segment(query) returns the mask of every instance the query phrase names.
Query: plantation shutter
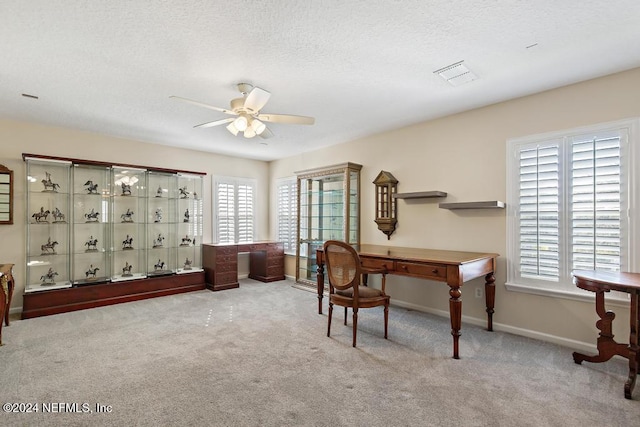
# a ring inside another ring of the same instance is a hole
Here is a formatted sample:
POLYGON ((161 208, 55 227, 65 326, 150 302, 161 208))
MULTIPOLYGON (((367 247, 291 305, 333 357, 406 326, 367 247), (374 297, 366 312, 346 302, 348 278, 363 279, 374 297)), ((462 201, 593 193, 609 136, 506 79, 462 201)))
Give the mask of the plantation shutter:
POLYGON ((226 182, 218 182, 217 185, 216 195, 217 201, 217 237, 218 243, 234 243, 235 237, 235 196, 234 185, 226 182))
POLYGON ((237 207, 238 227, 237 242, 248 242, 253 241, 254 237, 254 187, 249 184, 238 184, 237 189, 237 207))
POLYGON ((621 215, 622 208, 621 191, 621 135, 603 135, 605 136, 573 137, 571 143, 570 209, 571 213, 571 257, 573 269, 592 269, 616 271, 621 270, 621 230, 622 226, 621 215))
POLYGON ((280 183, 277 188, 278 218, 277 240, 284 243, 284 251, 287 253, 295 253, 297 236, 297 184, 295 179, 290 179, 280 183))
POLYGON ((559 210, 560 206, 560 144, 552 144, 545 146, 537 145, 520 150, 519 167, 519 204, 520 218, 519 223, 520 239, 520 274, 525 277, 553 280, 557 280, 560 274, 559 210))

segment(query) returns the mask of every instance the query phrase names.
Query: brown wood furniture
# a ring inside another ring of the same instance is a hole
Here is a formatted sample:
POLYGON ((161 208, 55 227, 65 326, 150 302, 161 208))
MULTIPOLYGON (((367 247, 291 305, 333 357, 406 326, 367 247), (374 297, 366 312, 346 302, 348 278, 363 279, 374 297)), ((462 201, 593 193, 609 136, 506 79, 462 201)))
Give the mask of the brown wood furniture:
POLYGON ((23 310, 22 315, 23 319, 49 315, 145 299, 205 289, 205 275, 203 271, 146 278, 127 281, 114 282, 76 287, 27 293, 23 297, 23 310))
POLYGON ((250 278, 264 282, 271 282, 285 279, 284 270, 284 246, 282 242, 266 241, 247 242, 249 243, 227 244, 203 244, 203 264, 207 288, 215 291, 239 287, 237 258, 239 253, 250 253, 250 278))
POLYGON ((13 224, 13 192, 14 194, 13 185, 13 171, 0 164, 0 224, 13 224))
POLYGON ((329 295, 329 307, 327 337, 329 337, 334 303, 345 308, 345 315, 344 324, 347 325, 347 308, 352 308, 353 315, 352 320, 352 346, 356 348, 357 324, 357 317, 359 308, 368 308, 380 306, 384 306, 384 336, 387 340, 388 332, 388 313, 390 297, 385 294, 386 269, 382 268, 375 270, 370 269, 366 270, 362 268, 358 253, 349 245, 341 241, 330 240, 324 243, 323 248, 330 288, 329 295), (362 285, 361 279, 364 274, 373 274, 375 273, 382 274, 382 289, 380 290, 362 285))
POLYGON ((629 375, 624 387, 624 397, 631 400, 640 364, 640 297, 640 273, 611 272, 587 270, 575 270, 573 273, 575 286, 595 293, 595 303, 596 311, 601 320, 596 321, 596 326, 600 331, 597 341, 598 355, 590 356, 576 352, 573 353, 574 362, 580 364, 584 361, 599 363, 607 361, 617 354, 629 360, 629 375), (630 293, 630 329, 629 344, 616 343, 612 331, 612 323, 615 317, 613 312, 605 310, 604 293, 612 290, 630 293))
MULTIPOLYGON (((363 244, 355 246, 363 266, 371 268, 385 268, 389 274, 400 275, 429 280, 444 282, 450 287, 449 293, 450 297, 449 304, 453 341, 453 358, 459 359, 459 341, 462 309, 461 290, 463 283, 481 276, 485 276, 485 286, 487 321, 487 330, 492 331, 492 317, 494 312, 495 292, 495 279, 496 259, 499 254, 491 253, 480 253, 397 247, 393 247, 378 245, 363 244)), ((317 252, 317 276, 318 310, 322 315, 322 301, 324 290, 324 252, 320 248, 317 252)))
POLYGON ((12 271, 14 264, 0 264, 0 338, 0 345, 2 345, 2 333, 3 321, 6 326, 9 326, 9 311, 15 285, 12 271))

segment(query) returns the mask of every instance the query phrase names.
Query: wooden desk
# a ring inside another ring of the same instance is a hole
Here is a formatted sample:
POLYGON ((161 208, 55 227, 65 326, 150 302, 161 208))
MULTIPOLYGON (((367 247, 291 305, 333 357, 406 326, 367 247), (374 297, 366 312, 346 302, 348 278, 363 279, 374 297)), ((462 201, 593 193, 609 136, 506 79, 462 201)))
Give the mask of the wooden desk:
POLYGON ((208 288, 214 291, 239 287, 237 261, 238 253, 250 252, 250 278, 264 282, 276 281, 285 279, 284 270, 284 248, 282 242, 266 241, 255 242, 235 244, 203 244, 203 265, 205 272, 205 279, 208 288))
POLYGON ((9 311, 15 285, 12 273, 13 264, 0 264, 0 341, 0 345, 2 345, 2 331, 3 321, 7 327, 9 324, 9 311))
POLYGON ((631 399, 640 363, 640 347, 639 343, 640 325, 640 273, 611 272, 587 270, 575 270, 573 273, 575 286, 595 293, 595 307, 600 320, 596 322, 596 326, 600 331, 597 341, 598 354, 594 356, 588 356, 574 351, 573 358, 575 363, 580 364, 584 361, 599 363, 607 361, 615 355, 619 355, 629 360, 629 375, 624 387, 625 398, 631 399), (630 293, 630 331, 629 344, 620 344, 613 340, 614 336, 612 332, 612 322, 615 317, 614 313, 610 311, 605 311, 604 293, 612 290, 630 293))
MULTIPOLYGON (((449 302, 451 325, 451 333, 453 337, 453 358, 459 359, 459 348, 458 344, 461 326, 462 301, 461 297, 462 293, 460 289, 464 282, 481 276, 485 277, 486 310, 488 318, 487 329, 492 332, 492 316, 494 312, 495 293, 494 276, 498 254, 490 253, 479 253, 396 247, 363 244, 354 246, 358 252, 363 266, 375 268, 386 268, 389 274, 413 277, 423 279, 444 282, 450 287, 449 293, 450 297, 449 302)), ((317 254, 317 275, 318 311, 322 315, 322 301, 324 290, 324 268, 323 249, 318 249, 317 254)))

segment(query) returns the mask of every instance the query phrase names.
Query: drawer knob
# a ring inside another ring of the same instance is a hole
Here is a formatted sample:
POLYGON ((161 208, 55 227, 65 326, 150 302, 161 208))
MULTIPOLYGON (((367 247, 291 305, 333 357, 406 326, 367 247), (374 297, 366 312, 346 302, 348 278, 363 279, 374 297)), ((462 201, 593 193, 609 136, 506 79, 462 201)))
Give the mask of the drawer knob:
POLYGON ((432 272, 432 273, 437 274, 438 272, 438 270, 437 269, 433 269, 432 272))
POLYGON ((401 266, 401 267, 403 270, 407 270, 407 266, 403 266, 405 265, 401 266))

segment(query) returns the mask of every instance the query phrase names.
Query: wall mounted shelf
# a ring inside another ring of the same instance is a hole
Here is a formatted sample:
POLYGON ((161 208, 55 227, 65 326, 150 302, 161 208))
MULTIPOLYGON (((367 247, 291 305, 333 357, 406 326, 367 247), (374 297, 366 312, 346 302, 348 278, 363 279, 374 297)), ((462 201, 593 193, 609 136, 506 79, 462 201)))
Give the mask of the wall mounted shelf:
POLYGON ((425 191, 421 192, 398 193, 393 195, 394 198, 399 199, 410 199, 425 198, 429 198, 446 197, 448 193, 440 191, 425 191))
POLYGON ((480 201, 478 202, 464 202, 442 203, 439 204, 439 208, 452 210, 459 209, 502 209, 505 207, 505 203, 500 201, 480 201))

